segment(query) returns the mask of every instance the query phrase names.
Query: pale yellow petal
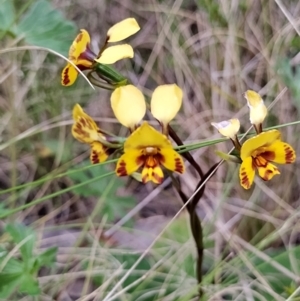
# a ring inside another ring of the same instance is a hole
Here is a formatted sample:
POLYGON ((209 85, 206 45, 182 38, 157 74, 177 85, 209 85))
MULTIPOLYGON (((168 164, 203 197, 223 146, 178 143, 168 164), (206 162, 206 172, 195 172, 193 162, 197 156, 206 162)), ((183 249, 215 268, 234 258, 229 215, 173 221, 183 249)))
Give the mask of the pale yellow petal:
POLYGON ((126 152, 127 149, 139 149, 147 147, 154 147, 162 149, 165 148, 172 148, 172 144, 171 143, 166 136, 161 133, 155 129, 146 122, 144 122, 141 126, 134 131, 127 139, 124 144, 124 148, 126 152))
POLYGON ((280 140, 281 136, 280 132, 277 130, 271 130, 269 131, 260 133, 260 134, 251 138, 250 138, 244 142, 241 148, 241 159, 243 160, 248 157, 252 156, 254 152, 258 149, 262 147, 267 147, 271 145, 277 140, 280 140))
POLYGON ((112 64, 122 59, 127 58, 133 58, 134 54, 133 50, 131 46, 127 44, 123 44, 121 45, 117 45, 106 48, 101 54, 99 58, 95 60, 99 63, 104 64, 112 64))
POLYGON ((248 106, 250 110, 250 120, 251 124, 258 125, 262 123, 267 115, 267 109, 265 105, 263 100, 259 94, 254 91, 250 90, 249 90, 245 92, 245 97, 247 101, 248 106))
POLYGON ((109 42, 116 42, 121 41, 134 34, 140 30, 140 28, 137 22, 134 18, 128 18, 116 24, 109 29, 107 33, 108 41, 109 42))
POLYGON ((146 112, 146 105, 144 97, 142 93, 139 89, 132 85, 127 85, 118 88, 114 90, 111 96, 111 105, 114 113, 119 122, 123 125, 129 128, 133 128, 141 121, 144 116, 146 112))
POLYGON ((162 85, 157 87, 154 91, 151 100, 151 111, 152 115, 164 125, 168 124, 176 115, 180 109, 182 104, 182 100, 183 94, 181 89, 175 84, 168 85, 162 85))
POLYGON ((245 158, 242 163, 240 168, 239 175, 240 179, 240 183, 243 188, 248 189, 250 188, 254 180, 255 174, 255 169, 254 169, 252 157, 245 158))
POLYGON ((130 175, 134 172, 138 170, 138 168, 142 166, 144 163, 143 157, 141 151, 142 150, 134 149, 130 149, 132 150, 127 150, 119 159, 117 163, 115 171, 116 171, 117 176, 125 176, 130 175))
POLYGON ((184 163, 182 157, 172 148, 163 148, 159 151, 162 156, 160 160, 160 163, 166 168, 170 170, 181 174, 184 173, 185 169, 184 163))
POLYGON ((240 123, 238 119, 232 119, 224 121, 217 123, 211 123, 211 125, 215 127, 220 133, 221 134, 226 137, 235 140, 235 138, 240 128, 240 123))

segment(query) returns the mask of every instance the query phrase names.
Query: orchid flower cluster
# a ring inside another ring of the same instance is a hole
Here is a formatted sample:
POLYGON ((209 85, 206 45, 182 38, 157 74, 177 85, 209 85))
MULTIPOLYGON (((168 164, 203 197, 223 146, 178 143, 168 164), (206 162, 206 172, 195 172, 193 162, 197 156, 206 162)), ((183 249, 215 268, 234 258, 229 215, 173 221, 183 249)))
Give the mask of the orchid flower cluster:
POLYGON ((237 157, 241 164, 239 172, 240 183, 243 188, 248 189, 252 186, 256 171, 263 180, 268 181, 272 179, 276 175, 280 174, 278 168, 272 163, 283 164, 287 164, 294 163, 296 159, 296 155, 292 146, 285 142, 281 141, 281 133, 275 129, 264 131, 262 126, 263 122, 266 117, 268 112, 263 100, 259 94, 251 90, 247 90, 244 95, 247 101, 247 104, 250 110, 250 121, 256 131, 256 135, 248 139, 241 145, 238 139, 237 134, 240 128, 240 123, 238 119, 232 119, 212 124, 223 136, 230 138, 238 154, 237 156, 224 156, 224 154, 220 153, 222 157, 236 162, 237 157))
MULTIPOLYGON (((125 176, 133 174, 142 167, 141 180, 144 184, 149 181, 159 184, 164 180, 163 172, 160 166, 162 165, 167 169, 182 174, 185 169, 182 157, 174 150, 171 142, 168 138, 167 133, 161 133, 145 121, 140 125, 140 123, 146 113, 146 103, 143 94, 139 89, 132 85, 127 85, 116 88, 111 96, 111 103, 112 109, 118 121, 123 125, 128 128, 131 134, 122 145, 117 141, 115 136, 109 135, 98 127, 93 119, 83 111, 79 104, 76 104, 73 110, 73 114, 74 124, 72 128, 72 135, 79 141, 90 145, 91 149, 90 159, 93 164, 103 162, 116 150, 123 150, 124 154, 120 156, 116 168, 116 174, 119 176, 125 176)), ((151 111, 154 118, 158 120, 164 130, 170 121, 174 118, 181 106, 182 100, 182 91, 176 84, 171 85, 163 85, 159 86, 154 90, 151 101, 151 111), (165 108, 167 104, 173 102, 173 107, 166 111, 165 108)))
MULTIPOLYGON (((90 37, 87 31, 82 29, 71 46, 69 52, 69 62, 62 72, 62 85, 69 86, 74 83, 80 71, 88 71, 88 78, 95 85, 113 91, 110 98, 111 107, 116 118, 121 124, 129 129, 130 135, 126 139, 114 136, 99 128, 94 120, 84 112, 80 105, 76 104, 73 110, 74 123, 72 129, 72 134, 78 141, 91 145, 90 159, 93 164, 106 161, 109 156, 115 156, 121 152, 117 162, 115 171, 118 176, 124 176, 131 175, 145 183, 151 181, 157 184, 162 183, 164 176, 161 166, 172 172, 182 174, 185 170, 184 162, 182 158, 175 150, 169 138, 169 122, 176 116, 182 104, 183 92, 176 84, 158 86, 153 92, 150 104, 147 105, 143 93, 110 65, 122 59, 134 57, 134 51, 129 44, 115 45, 108 47, 109 43, 120 42, 138 32, 140 28, 135 19, 128 18, 112 26, 109 30, 102 46, 97 55, 92 51, 90 37), (146 121, 142 122, 148 108, 151 114, 160 123, 161 131, 157 130, 146 121)), ((241 163, 239 175, 241 186, 246 189, 251 188, 256 171, 263 180, 270 180, 276 175, 280 173, 277 167, 271 163, 286 164, 293 163, 296 158, 294 149, 288 144, 282 141, 280 132, 276 130, 263 131, 262 124, 267 114, 267 109, 260 95, 254 91, 248 90, 245 94, 250 111, 250 121, 256 132, 255 136, 247 140, 241 145, 238 139, 237 134, 240 128, 240 123, 238 119, 233 119, 211 124, 224 136, 231 139, 236 150, 236 156, 219 153, 224 158, 241 163)))

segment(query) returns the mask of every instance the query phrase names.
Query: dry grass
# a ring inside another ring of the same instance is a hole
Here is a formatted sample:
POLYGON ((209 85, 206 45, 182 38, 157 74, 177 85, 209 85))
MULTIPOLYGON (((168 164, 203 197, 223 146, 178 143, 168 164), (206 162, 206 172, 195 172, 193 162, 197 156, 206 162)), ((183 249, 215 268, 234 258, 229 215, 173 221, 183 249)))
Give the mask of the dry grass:
MULTIPOLYGON (((135 51, 133 62, 122 62, 118 66, 148 97, 157 85, 176 82, 184 91, 184 105, 174 124, 178 134, 185 141, 191 142, 220 137, 209 123, 235 117, 240 119, 244 132, 249 128, 248 110, 242 93, 249 89, 258 91, 268 104, 274 104, 269 114, 268 127, 299 120, 299 98, 288 90, 277 69, 278 63, 287 58, 294 58, 299 50, 294 43, 298 38, 300 4, 296 1, 227 1, 153 1, 56 1, 51 2, 80 27, 88 29, 92 36, 95 49, 109 26, 129 15, 137 19, 143 30, 129 40, 135 51)), ((56 244, 60 247, 55 268, 45 274, 41 272, 39 279, 43 292, 37 299, 26 297, 10 300, 135 300, 179 300, 192 300, 197 288, 192 269, 194 251, 184 213, 167 224, 180 209, 181 204, 167 180, 162 187, 144 186, 125 180, 125 193, 136 196, 138 204, 129 215, 136 225, 128 228, 122 219, 115 228, 101 214, 102 203, 111 201, 105 198, 114 187, 113 181, 102 196, 82 198, 70 191, 54 197, 46 196, 74 185, 69 176, 42 183, 37 187, 0 195, 8 208, 14 208, 43 197, 44 201, 13 216, 11 220, 31 224, 39 235, 39 243, 35 250, 56 244), (151 253, 137 268, 131 269, 145 249, 151 253), (132 269, 130 280, 117 287, 119 279, 132 269), (141 292, 137 297, 136 284, 141 292), (109 240, 105 231, 113 235, 109 240), (158 243, 150 245, 156 238, 158 243)), ((238 182, 238 167, 232 164, 223 164, 215 175, 207 184, 205 194, 198 207, 199 214, 202 218, 205 236, 204 287, 207 300, 297 300, 278 294, 271 284, 271 277, 258 269, 253 258, 266 262, 270 260, 270 250, 289 250, 300 241, 298 160, 294 165, 280 166, 281 174, 268 183, 257 179, 255 187, 249 191, 243 191, 238 182)), ((88 157, 85 147, 74 141, 70 133, 71 109, 77 101, 107 130, 124 132, 113 117, 108 101, 109 93, 102 90, 93 91, 81 78, 74 88, 67 89, 60 86, 60 72, 64 63, 44 52, 34 50, 0 55, 0 137, 2 146, 0 158, 0 188, 4 189, 31 182, 57 170, 66 171, 88 157)), ((227 151, 232 147, 228 142, 193 151, 193 156, 205 171, 218 160, 213 150, 227 151)), ((291 269, 278 261, 271 261, 271 266, 283 277, 299 285, 300 275, 299 259, 291 253, 289 259, 293 263, 291 269)), ((300 153, 299 124, 282 128, 282 137, 300 153)), ((190 166, 182 178, 182 185, 190 196, 198 182, 194 172, 190 166)), ((6 38, 0 42, 2 49, 14 45, 18 42, 6 38)), ((8 219, 1 222, 4 226, 8 219)))

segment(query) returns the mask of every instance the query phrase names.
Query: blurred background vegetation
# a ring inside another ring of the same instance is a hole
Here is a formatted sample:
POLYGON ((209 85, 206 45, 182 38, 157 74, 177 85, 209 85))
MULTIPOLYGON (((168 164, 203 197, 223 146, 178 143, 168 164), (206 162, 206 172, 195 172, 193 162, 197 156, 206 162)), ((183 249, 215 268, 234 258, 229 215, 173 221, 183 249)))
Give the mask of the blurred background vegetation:
MULTIPOLYGON (((120 179, 110 174, 115 163, 90 166, 88 148, 73 139, 70 129, 72 124, 71 109, 77 102, 106 129, 121 135, 127 134, 114 119, 109 103, 109 92, 92 89, 81 76, 71 88, 62 87, 60 81, 64 60, 56 55, 33 46, 48 48, 66 56, 73 39, 81 28, 87 29, 92 37, 92 47, 96 52, 108 28, 117 22, 128 17, 136 18, 142 30, 129 39, 135 50, 135 58, 117 63, 117 67, 149 97, 155 86, 166 83, 176 83, 184 90, 184 105, 173 124, 179 136, 188 143, 214 139, 220 137, 209 123, 236 117, 240 119, 243 132, 249 128, 248 110, 243 94, 248 88, 261 93, 267 105, 272 104, 266 126, 270 126, 298 121, 300 105, 300 2, 295 0, 278 1, 258 0, 137 0, 100 1, 40 0, 0 0, 0 274, 0 300, 80 300, 181 301, 196 300, 197 284, 194 270, 195 260, 194 243, 189 232, 186 214, 183 213, 164 228, 180 208, 181 203, 168 178, 161 186, 142 185, 131 179, 120 179), (157 242, 131 272, 121 286, 114 287, 156 238, 157 242)), ((203 222, 205 253, 203 268, 203 288, 206 293, 204 300, 300 300, 300 237, 298 161, 294 165, 280 167, 281 175, 266 183, 259 179, 249 192, 239 186, 237 165, 224 163, 208 183, 197 210, 203 222)), ((218 161, 214 151, 218 149, 226 152, 232 147, 229 142, 193 150, 192 155, 205 171, 218 161)), ((299 155, 299 124, 295 124, 282 128, 283 139, 291 144, 299 155)), ((190 195, 198 182, 193 169, 188 169, 180 179, 185 192, 190 195)))

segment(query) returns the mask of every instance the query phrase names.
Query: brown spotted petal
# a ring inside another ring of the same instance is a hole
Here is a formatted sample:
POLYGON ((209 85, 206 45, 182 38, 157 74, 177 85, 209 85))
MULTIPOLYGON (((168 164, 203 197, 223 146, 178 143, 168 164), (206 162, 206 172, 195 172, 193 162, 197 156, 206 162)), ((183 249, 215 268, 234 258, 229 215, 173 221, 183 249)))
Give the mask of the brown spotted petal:
POLYGON ((165 147, 160 149, 159 152, 161 156, 160 163, 166 168, 170 170, 181 174, 184 173, 185 169, 184 163, 182 158, 173 148, 169 147, 170 148, 165 147))
POLYGON ((141 150, 135 149, 127 149, 129 150, 125 150, 125 152, 119 159, 117 163, 116 170, 115 170, 117 175, 120 176, 126 176, 131 174, 136 171, 145 163, 144 158, 145 157, 141 154, 141 150))
POLYGON ((144 166, 144 167, 142 171, 142 182, 145 183, 149 182, 150 181, 154 182, 156 184, 161 184, 163 180, 164 176, 161 167, 158 165, 152 167, 144 166))
POLYGON ((266 166, 261 166, 257 167, 259 176, 264 180, 266 181, 270 180, 276 175, 280 174, 280 173, 277 167, 274 165, 268 162, 267 162, 266 166))
POLYGON ((270 161, 281 164, 287 164, 294 163, 296 159, 296 155, 295 151, 292 147, 292 146, 287 143, 278 140, 274 142, 270 145, 271 146, 266 147, 266 151, 260 155, 270 161))
MULTIPOLYGON (((84 143, 90 144, 98 140, 100 134, 98 133, 99 129, 95 122, 89 115, 85 113, 79 104, 76 104, 73 109, 73 119, 75 123, 73 124, 72 129, 72 133, 74 137, 75 138, 81 142, 84 143)), ((105 139, 105 136, 101 138, 105 139)))
POLYGON ((240 181, 241 186, 246 189, 249 189, 251 186, 254 180, 255 174, 255 168, 254 166, 252 157, 249 157, 244 159, 241 165, 239 173, 240 181))
POLYGON ((94 142, 92 143, 91 144, 91 150, 90 159, 93 165, 94 164, 100 163, 106 161, 109 155, 108 150, 106 147, 99 142, 94 142))

